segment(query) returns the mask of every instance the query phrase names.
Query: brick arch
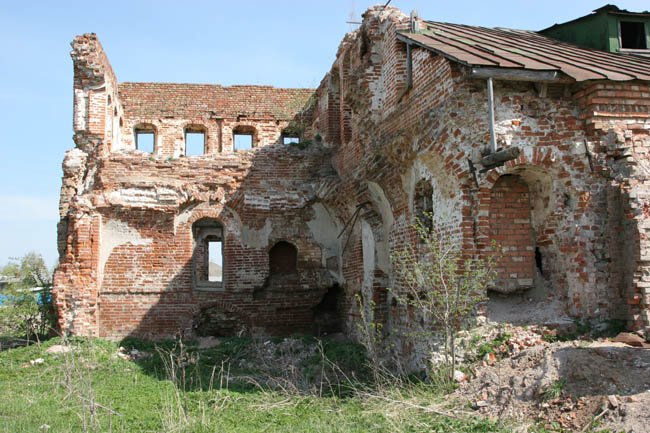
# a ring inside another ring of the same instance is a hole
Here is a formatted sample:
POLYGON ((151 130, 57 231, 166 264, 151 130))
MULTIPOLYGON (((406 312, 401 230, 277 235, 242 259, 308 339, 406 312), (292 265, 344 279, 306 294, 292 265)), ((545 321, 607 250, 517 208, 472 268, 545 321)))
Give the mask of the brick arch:
POLYGON ((208 127, 204 123, 193 121, 186 121, 183 125, 183 129, 184 131, 193 132, 202 132, 206 134, 207 137, 208 131, 208 127))
POLYGON ((491 189, 503 174, 519 173, 523 170, 528 170, 535 169, 546 172, 551 171, 554 162, 556 158, 554 151, 550 148, 546 149, 536 148, 523 148, 520 154, 516 159, 508 161, 502 166, 489 171, 485 178, 480 179, 481 188, 491 189))
POLYGON ((220 204, 216 205, 210 205, 206 202, 197 205, 187 211, 191 213, 184 224, 186 228, 190 228, 197 221, 201 219, 208 218, 219 220, 225 227, 234 224, 238 224, 239 218, 235 211, 229 207, 220 204))
POLYGON ((137 130, 146 131, 150 131, 157 134, 159 129, 157 124, 153 121, 139 121, 134 124, 132 128, 133 131, 137 130))
POLYGON ((175 227, 175 236, 179 241, 179 256, 185 257, 188 261, 189 268, 188 273, 191 277, 192 284, 195 285, 195 273, 194 264, 196 257, 196 240, 194 234, 193 228, 196 222, 205 219, 209 219, 217 221, 222 226, 223 246, 223 286, 226 287, 227 283, 227 270, 229 266, 229 262, 227 257, 230 257, 232 245, 228 238, 232 239, 232 233, 238 232, 241 224, 239 217, 234 210, 226 206, 220 204, 216 205, 211 205, 207 202, 202 202, 197 204, 189 202, 179 208, 183 209, 176 218, 175 227))
POLYGON ((198 133, 203 134, 203 148, 201 152, 204 155, 209 153, 209 144, 211 139, 207 125, 197 122, 191 121, 185 123, 183 127, 183 145, 184 147, 183 154, 186 155, 188 154, 188 134, 198 133))
POLYGON ((535 243, 531 217, 530 189, 525 180, 517 174, 504 174, 497 179, 490 191, 489 214, 489 238, 495 241, 503 252, 497 263, 497 280, 494 287, 495 291, 503 293, 512 293, 533 287, 535 268, 535 243))
POLYGON ((418 155, 413 164, 413 182, 410 186, 408 206, 414 221, 418 213, 418 194, 431 195, 430 205, 431 215, 430 224, 450 234, 455 240, 461 244, 465 257, 474 256, 477 252, 476 248, 474 223, 475 195, 471 192, 474 184, 473 177, 469 172, 464 153, 460 153, 458 158, 452 157, 441 147, 437 144, 432 144, 429 151, 418 155))
POLYGON ((249 333, 252 324, 251 319, 244 309, 227 300, 220 300, 197 305, 192 308, 192 331, 195 335, 204 336, 210 335, 216 336, 245 335, 249 333))
POLYGON ((138 134, 142 132, 147 133, 153 134, 153 152, 151 153, 157 154, 160 150, 161 143, 161 138, 159 132, 159 128, 157 124, 153 122, 147 121, 141 121, 134 124, 131 129, 130 133, 133 138, 133 148, 137 150, 140 148, 137 142, 138 134))
MULTIPOLYGON (((490 170, 483 178, 479 178, 479 192, 477 209, 472 212, 478 214, 478 222, 476 236, 476 243, 479 251, 489 247, 491 240, 489 235, 491 196, 491 191, 502 176, 512 174, 518 175, 528 184, 529 188, 538 180, 543 180, 547 183, 552 183, 552 178, 562 176, 563 166, 553 165, 555 155, 552 149, 534 149, 523 149, 518 158, 507 162, 504 166, 490 170)), ((533 228, 539 231, 538 235, 543 236, 544 220, 551 215, 535 208, 537 203, 531 203, 531 209, 533 220, 533 228)), ((553 192, 548 190, 546 197, 538 197, 537 192, 529 191, 531 198, 536 197, 540 200, 548 201, 546 207, 550 212, 555 206, 553 192)), ((551 241, 544 236, 544 242, 550 245, 551 241)), ((536 242, 542 242, 541 237, 536 242)))
POLYGON ((208 302, 193 306, 192 311, 193 314, 197 314, 199 312, 204 309, 211 308, 218 308, 222 309, 227 312, 236 314, 240 316, 244 319, 248 320, 248 316, 246 312, 243 308, 228 300, 218 300, 216 301, 208 302))
MULTIPOLYGON (((471 159, 471 155, 466 153, 463 149, 458 146, 452 146, 450 151, 449 146, 450 142, 448 134, 446 132, 438 136, 426 136, 417 138, 419 148, 425 150, 418 155, 416 160, 424 160, 428 154, 440 159, 443 162, 445 171, 451 176, 457 179, 459 185, 463 185, 470 182, 474 182, 467 160, 471 159)), ((416 139, 406 140, 408 143, 416 139)), ((406 148, 411 147, 410 144, 406 148)))

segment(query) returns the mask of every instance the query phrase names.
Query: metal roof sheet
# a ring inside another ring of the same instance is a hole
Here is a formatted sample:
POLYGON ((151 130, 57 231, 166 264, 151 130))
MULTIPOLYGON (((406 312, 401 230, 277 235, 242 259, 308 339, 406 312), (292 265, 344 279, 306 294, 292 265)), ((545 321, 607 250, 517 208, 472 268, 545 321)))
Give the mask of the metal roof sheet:
POLYGON ((496 28, 491 28, 425 21, 423 30, 417 33, 398 32, 399 38, 438 53, 456 62, 472 67, 486 67, 519 70, 560 72, 577 81, 596 80, 603 79, 616 81, 641 80, 650 80, 650 59, 626 54, 612 53, 579 47, 547 37, 531 31, 496 28))

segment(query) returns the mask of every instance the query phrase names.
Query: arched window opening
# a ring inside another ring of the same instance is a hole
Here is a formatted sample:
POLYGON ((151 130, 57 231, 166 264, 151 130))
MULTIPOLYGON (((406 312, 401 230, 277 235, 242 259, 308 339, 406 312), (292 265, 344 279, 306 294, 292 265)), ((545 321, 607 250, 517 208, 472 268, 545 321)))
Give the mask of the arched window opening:
POLYGON ((233 149, 236 151, 243 151, 250 150, 257 146, 256 139, 256 130, 253 126, 247 125, 239 125, 233 129, 233 149))
POLYGON ((269 252, 269 268, 271 274, 286 273, 292 273, 297 271, 297 248, 292 244, 285 241, 280 241, 273 246, 269 252))
POLYGON ((192 228, 194 241, 193 266, 193 273, 195 288, 213 288, 222 287, 223 283, 223 275, 224 259, 223 255, 224 247, 223 227, 221 223, 214 219, 210 218, 204 218, 194 223, 192 228))
POLYGON ((200 125, 189 125, 184 129, 185 147, 185 156, 198 156, 206 153, 206 129, 200 125))
POLYGON ((136 149, 146 153, 155 153, 156 149, 156 130, 154 126, 150 124, 139 124, 134 129, 135 145, 136 149))
POLYGON ((282 145, 297 144, 301 142, 299 131, 294 128, 285 128, 282 132, 281 139, 282 145))
POLYGON ((433 207, 433 187, 430 181, 423 179, 418 181, 415 187, 414 194, 413 207, 414 215, 417 221, 428 226, 432 225, 433 207))

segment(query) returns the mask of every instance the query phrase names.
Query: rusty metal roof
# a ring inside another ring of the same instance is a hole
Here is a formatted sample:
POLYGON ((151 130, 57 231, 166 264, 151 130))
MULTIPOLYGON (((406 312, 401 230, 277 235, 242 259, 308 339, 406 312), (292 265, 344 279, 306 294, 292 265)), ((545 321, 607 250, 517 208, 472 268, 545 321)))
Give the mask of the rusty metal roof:
POLYGON ((600 80, 626 81, 631 80, 650 80, 650 59, 626 54, 612 53, 579 47, 547 37, 531 31, 482 27, 426 21, 419 23, 425 28, 417 33, 398 32, 398 39, 433 51, 453 61, 475 68, 496 68, 509 71, 532 71, 561 73, 577 81, 600 80))

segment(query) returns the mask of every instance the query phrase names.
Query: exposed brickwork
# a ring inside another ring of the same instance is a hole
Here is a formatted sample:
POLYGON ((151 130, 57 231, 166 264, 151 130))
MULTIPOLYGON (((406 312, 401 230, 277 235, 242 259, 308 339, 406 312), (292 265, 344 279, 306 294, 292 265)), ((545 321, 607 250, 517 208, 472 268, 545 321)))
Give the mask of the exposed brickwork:
POLYGON ((125 109, 121 131, 123 139, 119 147, 114 146, 114 150, 121 149, 135 149, 134 130, 138 125, 145 124, 154 126, 157 134, 156 155, 164 157, 178 157, 184 154, 184 131, 188 126, 203 127, 206 131, 206 154, 228 153, 233 151, 233 132, 237 127, 246 126, 254 131, 254 146, 258 147, 274 144, 279 144, 282 131, 289 126, 300 128, 310 116, 310 108, 309 99, 313 93, 313 89, 281 89, 268 86, 240 86, 224 87, 217 85, 142 83, 124 83, 119 85, 119 95, 125 109))
MULTIPOLYGON (((405 88, 405 47, 395 43, 391 32, 407 25, 407 18, 389 9, 368 14, 355 39, 347 37, 342 44, 331 75, 340 76, 341 65, 349 65, 350 87, 332 86, 324 81, 317 91, 320 103, 315 114, 314 130, 327 131, 337 127, 322 122, 332 117, 322 111, 330 106, 322 101, 340 98, 353 102, 351 142, 329 140, 335 146, 334 163, 342 186, 326 198, 332 207, 343 211, 342 220, 351 218, 358 203, 371 202, 363 214, 372 230, 374 243, 364 242, 361 227, 352 234, 342 262, 347 296, 361 292, 367 300, 376 297, 370 287, 389 286, 400 289, 380 258, 415 240, 409 226, 417 212, 417 185, 424 180, 431 184, 435 219, 460 235, 465 253, 481 255, 489 246, 491 239, 502 237, 503 244, 510 249, 503 261, 510 269, 501 273, 496 289, 505 292, 538 284, 550 285, 554 295, 564 299, 569 313, 584 320, 625 319, 636 329, 649 326, 644 316, 648 304, 637 282, 644 273, 630 263, 639 247, 621 232, 636 227, 619 207, 626 199, 617 182, 614 166, 620 173, 635 166, 633 158, 616 162, 603 146, 613 138, 600 118, 609 110, 626 125, 627 143, 632 142, 631 128, 638 137, 648 131, 647 123, 636 120, 646 115, 646 99, 645 84, 600 82, 587 85, 565 84, 542 98, 535 83, 496 81, 496 130, 499 147, 519 146, 521 157, 478 177, 478 186, 470 173, 467 158, 477 162, 488 146, 486 81, 469 79, 467 69, 418 47, 413 47, 413 87, 405 88), (372 245, 377 259, 374 264, 377 276, 373 284, 366 283, 363 245, 372 245), (596 89, 619 88, 610 101, 589 99, 596 89), (535 278, 535 249, 544 268, 539 281, 535 278), (516 179, 510 193, 500 197, 500 189, 516 179), (374 185, 384 199, 377 198, 369 186, 374 185), (518 223, 503 221, 519 213, 518 223), (503 218, 497 215, 502 209, 513 214, 503 218), (504 236, 493 231, 500 226, 504 236), (341 60, 353 58, 348 64, 341 60)), ((386 327, 391 333, 404 335, 404 329, 413 326, 413 321, 402 309, 390 307, 386 327)), ((346 303, 347 313, 355 315, 353 303, 346 303)), ((413 345, 400 341, 405 351, 413 345)), ((637 141, 639 150, 645 141, 637 141)))
POLYGON ((650 148, 650 91, 647 83, 623 82, 560 83, 543 97, 539 83, 495 80, 496 134, 499 148, 519 147, 521 156, 500 167, 472 175, 468 159, 479 167, 489 143, 486 82, 471 77, 469 69, 424 49, 413 46, 413 86, 407 87, 405 45, 395 39, 395 31, 409 28, 409 18, 392 7, 369 9, 360 28, 344 38, 332 68, 316 90, 261 87, 132 83, 118 84, 94 35, 79 36, 72 45, 75 64, 75 148, 66 154, 60 209, 59 243, 61 262, 54 283, 64 331, 115 337, 137 335, 160 338, 181 330, 192 333, 278 333, 341 328, 353 334, 359 313, 355 295, 360 295, 367 310, 396 341, 396 348, 409 357, 418 344, 403 336, 419 322, 414 313, 394 304, 388 287, 400 291, 390 263, 390 253, 417 241, 411 226, 423 205, 432 204, 434 222, 455 236, 467 256, 481 256, 490 250, 491 239, 507 248, 494 289, 506 293, 539 284, 551 287, 571 315, 586 320, 623 319, 638 330, 649 326, 650 284, 650 182, 647 159, 650 148), (202 218, 213 218, 223 226, 224 264, 222 286, 200 288, 194 281, 197 244, 191 227, 202 218), (296 272, 271 272, 269 250, 281 240, 296 245, 296 272), (206 128, 206 155, 184 158, 184 129, 206 128), (134 149, 133 129, 142 124, 154 126, 157 149, 152 156, 134 149), (258 150, 232 153, 232 130, 241 127, 254 128, 258 150), (285 127, 302 133, 303 146, 284 146, 278 141, 285 127), (544 272, 536 272, 536 253, 544 272))
POLYGON ((643 82, 621 83, 603 82, 585 86, 574 94, 581 106, 590 136, 604 157, 604 161, 610 180, 609 200, 607 205, 612 215, 618 215, 616 231, 609 234, 612 244, 610 273, 613 284, 612 290, 622 298, 628 309, 628 316, 634 328, 650 330, 650 247, 648 243, 650 232, 648 201, 650 197, 650 172, 648 168, 648 152, 650 148, 650 84, 643 82))
POLYGON ((499 249, 503 252, 497 264, 497 280, 493 286, 503 293, 513 292, 531 288, 533 284, 535 260, 533 233, 531 223, 531 212, 529 187, 523 179, 515 175, 503 175, 493 186, 490 199, 490 233, 489 238, 497 243, 499 249))

